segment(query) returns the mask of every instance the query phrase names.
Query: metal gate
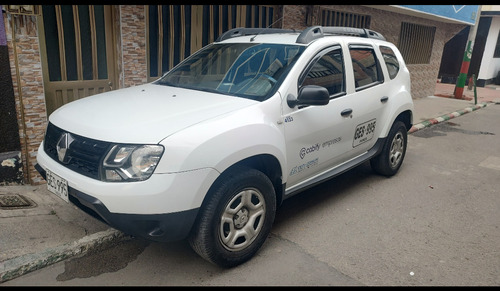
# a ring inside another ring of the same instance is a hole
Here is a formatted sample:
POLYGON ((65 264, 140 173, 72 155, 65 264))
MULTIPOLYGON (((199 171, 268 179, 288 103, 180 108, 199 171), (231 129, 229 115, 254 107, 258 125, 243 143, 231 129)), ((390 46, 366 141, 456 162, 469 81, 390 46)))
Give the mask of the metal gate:
POLYGON ((112 9, 110 5, 42 5, 42 15, 39 19, 40 37, 40 46, 42 59, 44 86, 47 114, 49 115, 56 109, 69 102, 99 93, 112 90, 116 82, 115 61, 113 53, 112 9))
POLYGON ((275 23, 280 16, 278 7, 271 5, 148 5, 147 12, 148 34, 148 81, 153 81, 194 52, 217 39, 217 37, 227 30, 238 27, 264 28, 269 26, 280 27, 281 23, 275 23))

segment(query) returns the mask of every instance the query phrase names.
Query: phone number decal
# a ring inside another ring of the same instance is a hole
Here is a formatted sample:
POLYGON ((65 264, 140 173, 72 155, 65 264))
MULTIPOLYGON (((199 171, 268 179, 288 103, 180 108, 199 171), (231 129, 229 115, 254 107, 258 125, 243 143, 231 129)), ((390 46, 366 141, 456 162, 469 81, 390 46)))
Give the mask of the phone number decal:
POLYGON ((361 124, 357 126, 354 135, 353 143, 353 147, 355 147, 372 139, 374 135, 376 126, 376 119, 373 119, 369 121, 361 124))

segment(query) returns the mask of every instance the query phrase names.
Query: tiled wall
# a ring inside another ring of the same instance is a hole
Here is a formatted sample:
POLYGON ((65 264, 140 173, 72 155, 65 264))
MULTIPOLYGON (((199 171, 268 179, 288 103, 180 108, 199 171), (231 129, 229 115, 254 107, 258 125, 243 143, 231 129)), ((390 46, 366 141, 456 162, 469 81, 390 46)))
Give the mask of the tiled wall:
POLYGON ((145 10, 145 5, 120 5, 121 43, 121 48, 123 72, 122 73, 124 87, 128 87, 143 84, 147 82, 147 70, 146 47, 146 33, 145 10))
POLYGON ((7 14, 4 21, 7 38, 7 44, 9 51, 9 58, 18 119, 22 158, 22 162, 24 166, 24 174, 26 183, 33 184, 43 183, 43 180, 34 168, 36 161, 36 155, 40 144, 43 139, 47 120, 44 94, 38 34, 36 22, 36 16, 17 15, 7 14))
POLYGON ((24 182, 24 177, 21 159, 19 131, 16 106, 13 89, 10 66, 9 51, 7 45, 7 41, 3 17, 3 13, 0 13, 0 113, 0 185, 21 184, 24 182))

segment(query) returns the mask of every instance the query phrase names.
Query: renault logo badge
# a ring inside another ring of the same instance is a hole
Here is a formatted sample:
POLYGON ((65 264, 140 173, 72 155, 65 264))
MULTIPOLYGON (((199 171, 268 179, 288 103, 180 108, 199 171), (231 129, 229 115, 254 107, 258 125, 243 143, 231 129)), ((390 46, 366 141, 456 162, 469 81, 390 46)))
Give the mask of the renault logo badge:
POLYGON ((58 142, 56 147, 59 161, 66 164, 69 163, 70 158, 66 158, 67 151, 70 147, 71 143, 75 140, 74 139, 69 133, 63 133, 60 138, 58 142))

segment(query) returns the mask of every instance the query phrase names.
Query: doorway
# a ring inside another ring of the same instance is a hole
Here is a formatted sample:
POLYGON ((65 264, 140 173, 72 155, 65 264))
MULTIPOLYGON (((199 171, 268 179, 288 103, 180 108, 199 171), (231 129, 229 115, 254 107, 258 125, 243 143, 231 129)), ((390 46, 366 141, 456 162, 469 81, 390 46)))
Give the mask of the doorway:
POLYGON ((42 15, 39 19, 40 37, 40 47, 42 55, 42 65, 47 116, 66 103, 92 95, 112 90, 117 82, 116 66, 113 47, 114 41, 112 26, 112 5, 42 5, 42 15))

